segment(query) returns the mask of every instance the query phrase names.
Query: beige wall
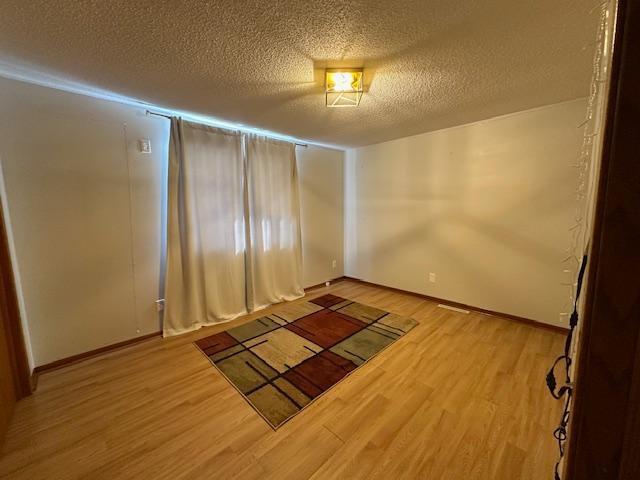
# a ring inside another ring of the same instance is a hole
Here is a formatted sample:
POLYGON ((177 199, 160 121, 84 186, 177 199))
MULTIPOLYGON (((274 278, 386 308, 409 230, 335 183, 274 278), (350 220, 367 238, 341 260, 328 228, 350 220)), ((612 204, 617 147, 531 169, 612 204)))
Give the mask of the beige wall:
MULTIPOLYGON (((4 177, 7 211, 11 223, 17 268, 21 282, 24 311, 35 366, 160 330, 160 321, 154 303, 160 297, 164 247, 163 200, 165 194, 168 123, 165 119, 145 115, 144 109, 0 78, 0 156, 4 177), (138 153, 137 141, 141 138, 150 138, 152 154, 138 153)), ((301 182, 304 264, 305 283, 318 283, 342 274, 342 152, 310 147, 299 159, 301 182), (339 267, 334 275, 327 258, 337 258, 339 267), (318 216, 325 219, 322 230, 318 230, 314 222, 318 216), (340 202, 330 199, 334 194, 340 198, 340 202), (320 165, 326 156, 327 168, 320 165)))
POLYGON ((160 296, 159 286, 163 231, 161 227, 161 200, 164 187, 167 127, 161 119, 145 116, 143 111, 118 104, 8 80, 0 79, 0 103, 3 113, 0 123, 0 151, 9 215, 34 362, 35 366, 159 330, 159 320, 154 301, 160 296), (153 150, 149 156, 138 153, 136 141, 142 137, 151 139, 153 150))
POLYGON ((567 297, 567 288, 561 285, 567 278, 562 264, 569 241, 569 231, 575 206, 576 170, 570 166, 578 154, 583 130, 576 128, 584 119, 586 102, 581 99, 472 124, 347 151, 345 167, 345 209, 346 275, 377 283, 557 325, 567 297), (429 272, 436 273, 436 283, 429 282, 429 272))
MULTIPOLYGON (((344 152, 310 146, 297 149, 301 192, 304 286, 314 285, 343 275, 343 238, 346 251, 346 274, 378 283, 556 324, 566 295, 561 263, 566 246, 574 199, 575 171, 568 166, 578 150, 585 102, 578 100, 496 119, 349 151, 345 162, 344 152), (428 283, 428 272, 437 273, 436 283, 428 283)), ((0 78, 0 150, 7 207, 33 357, 36 366, 160 329, 154 301, 160 297, 164 230, 162 208, 165 193, 167 121, 147 115, 139 108, 0 78), (150 138, 153 151, 148 155, 137 152, 137 139, 150 138)))
POLYGON ((343 253, 343 185, 344 151, 309 146, 308 148, 297 148, 298 170, 301 191, 301 222, 303 253, 304 286, 309 287, 344 275, 343 266, 344 262, 343 253))

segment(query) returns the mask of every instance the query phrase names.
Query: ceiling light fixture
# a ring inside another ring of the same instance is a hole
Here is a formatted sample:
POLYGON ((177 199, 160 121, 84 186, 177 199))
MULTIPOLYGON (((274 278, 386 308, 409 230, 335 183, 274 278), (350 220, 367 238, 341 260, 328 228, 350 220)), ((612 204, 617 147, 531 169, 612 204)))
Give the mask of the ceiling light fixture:
POLYGON ((343 68, 341 69, 326 69, 325 80, 325 85, 326 107, 354 107, 359 105, 363 92, 363 68, 343 68))

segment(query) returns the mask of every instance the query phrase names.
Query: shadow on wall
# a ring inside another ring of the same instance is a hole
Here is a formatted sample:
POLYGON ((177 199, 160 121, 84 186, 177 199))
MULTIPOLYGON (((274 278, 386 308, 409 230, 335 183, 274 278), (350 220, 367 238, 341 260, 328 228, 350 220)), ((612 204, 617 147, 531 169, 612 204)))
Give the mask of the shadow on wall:
POLYGON ((562 260, 575 171, 568 167, 574 139, 569 133, 572 119, 579 110, 579 101, 489 121, 388 142, 351 151, 347 165, 347 239, 349 254, 347 275, 498 311, 556 323, 554 309, 561 307, 562 260), (444 276, 436 284, 427 282, 427 272, 442 272, 444 276), (556 117, 568 134, 557 134, 556 117))

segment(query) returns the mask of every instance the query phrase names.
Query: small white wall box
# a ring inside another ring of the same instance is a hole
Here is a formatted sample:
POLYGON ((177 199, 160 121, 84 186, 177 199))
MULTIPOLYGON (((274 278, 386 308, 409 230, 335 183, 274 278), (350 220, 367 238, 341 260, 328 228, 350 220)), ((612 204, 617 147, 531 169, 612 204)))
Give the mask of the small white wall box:
POLYGON ((140 153, 150 154, 152 150, 151 149, 151 144, 150 139, 146 138, 144 138, 138 140, 138 148, 140 153))

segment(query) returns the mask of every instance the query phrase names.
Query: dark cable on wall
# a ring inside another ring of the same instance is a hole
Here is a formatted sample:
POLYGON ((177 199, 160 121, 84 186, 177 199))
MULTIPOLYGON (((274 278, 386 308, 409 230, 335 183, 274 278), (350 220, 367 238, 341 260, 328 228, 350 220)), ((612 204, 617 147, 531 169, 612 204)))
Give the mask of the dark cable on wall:
POLYGON ((565 443, 567 439, 567 427, 569 422, 571 401, 574 387, 571 378, 571 367, 572 363, 571 348, 574 332, 577 325, 579 317, 578 312, 578 304, 587 264, 587 255, 583 255, 582 261, 577 281, 576 294, 574 300, 573 311, 570 317, 570 329, 565 342, 564 353, 558 357, 547 374, 546 379, 547 386, 553 397, 558 400, 566 396, 564 409, 561 417, 559 427, 553 432, 554 438, 558 441, 559 457, 554 469, 554 476, 555 480, 561 480, 559 472, 559 467, 565 452, 565 443), (564 360, 564 366, 565 384, 556 391, 558 385, 555 374, 555 367, 564 360))

